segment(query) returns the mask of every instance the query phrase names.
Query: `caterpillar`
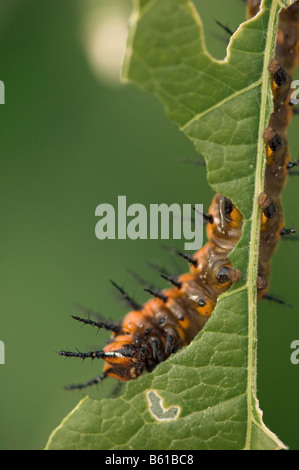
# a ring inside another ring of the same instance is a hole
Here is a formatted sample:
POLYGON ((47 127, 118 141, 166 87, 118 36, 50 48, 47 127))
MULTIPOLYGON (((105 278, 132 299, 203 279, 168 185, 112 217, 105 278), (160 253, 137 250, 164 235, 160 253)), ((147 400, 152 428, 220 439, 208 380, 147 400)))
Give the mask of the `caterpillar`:
MULTIPOLYGON (((85 383, 70 385, 66 389, 82 388, 102 382, 106 377, 112 377, 120 381, 136 379, 145 371, 151 371, 160 363, 189 343, 204 326, 213 312, 219 295, 225 292, 245 275, 231 265, 228 256, 240 238, 242 231, 242 215, 229 199, 217 192, 213 199, 208 212, 204 217, 207 227, 207 243, 192 256, 176 252, 189 262, 190 268, 188 273, 177 276, 160 274, 171 285, 169 289, 157 290, 151 288, 147 289, 154 297, 140 306, 115 284, 132 308, 121 321, 115 322, 103 319, 99 321, 73 316, 74 320, 99 328, 103 328, 111 332, 111 338, 102 350, 88 352, 79 352, 59 351, 60 356, 95 359, 100 358, 105 361, 103 371, 95 378, 85 383)), ((299 163, 290 161, 286 130, 294 113, 294 107, 291 101, 292 90, 291 86, 293 74, 299 59, 299 0, 290 7, 281 11, 277 36, 275 56, 271 61, 268 68, 272 82, 273 102, 273 113, 263 135, 266 151, 266 162, 264 191, 260 194, 257 202, 261 209, 260 247, 257 286, 259 300, 268 296, 270 261, 281 237, 295 230, 285 228, 280 194, 285 184, 289 169, 299 163)), ((247 15, 249 19, 257 14, 262 0, 247 0, 247 15)))

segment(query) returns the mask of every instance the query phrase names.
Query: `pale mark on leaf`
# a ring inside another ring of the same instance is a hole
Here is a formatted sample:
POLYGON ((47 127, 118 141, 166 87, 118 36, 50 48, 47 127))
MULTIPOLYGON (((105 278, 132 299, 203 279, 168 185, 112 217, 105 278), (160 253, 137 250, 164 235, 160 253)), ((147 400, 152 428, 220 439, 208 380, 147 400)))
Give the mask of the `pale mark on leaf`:
POLYGON ((179 406, 172 406, 166 409, 163 405, 163 400, 158 394, 155 390, 149 390, 146 394, 149 407, 149 411, 152 416, 158 421, 170 421, 178 419, 181 410, 179 406))

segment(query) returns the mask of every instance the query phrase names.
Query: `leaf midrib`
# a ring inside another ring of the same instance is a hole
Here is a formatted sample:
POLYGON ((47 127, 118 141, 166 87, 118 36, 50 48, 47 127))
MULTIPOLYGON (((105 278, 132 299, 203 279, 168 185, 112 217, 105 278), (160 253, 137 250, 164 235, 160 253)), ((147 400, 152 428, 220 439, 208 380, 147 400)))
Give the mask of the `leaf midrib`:
MULTIPOLYGON (((267 97, 271 91, 271 84, 269 78, 268 66, 270 59, 274 37, 274 33, 276 36, 276 28, 268 29, 264 59, 263 70, 261 80, 261 100, 258 139, 257 156, 254 198, 251 220, 252 220, 250 240, 248 272, 248 369, 247 392, 247 427, 246 440, 244 448, 251 449, 252 424, 254 420, 253 415, 254 398, 256 395, 256 378, 257 356, 256 352, 257 334, 257 294, 256 283, 258 272, 258 266, 260 235, 261 210, 257 202, 259 194, 263 191, 264 187, 265 163, 264 155, 265 147, 263 137, 264 131, 267 125, 266 118, 267 97)), ((275 24, 275 15, 280 4, 279 0, 273 0, 271 6, 269 18, 269 26, 275 24)))

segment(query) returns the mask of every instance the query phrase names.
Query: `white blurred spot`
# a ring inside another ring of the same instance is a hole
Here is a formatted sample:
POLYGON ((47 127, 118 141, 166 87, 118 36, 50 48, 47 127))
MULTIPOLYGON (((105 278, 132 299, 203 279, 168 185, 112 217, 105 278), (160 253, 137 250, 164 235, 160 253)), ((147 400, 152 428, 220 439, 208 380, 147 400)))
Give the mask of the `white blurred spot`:
POLYGON ((94 11, 87 19, 84 30, 85 42, 86 50, 88 59, 93 70, 99 78, 103 79, 111 84, 120 84, 121 70, 123 58, 125 53, 128 30, 127 26, 128 20, 126 14, 113 8, 114 9, 103 9, 98 11, 94 11))

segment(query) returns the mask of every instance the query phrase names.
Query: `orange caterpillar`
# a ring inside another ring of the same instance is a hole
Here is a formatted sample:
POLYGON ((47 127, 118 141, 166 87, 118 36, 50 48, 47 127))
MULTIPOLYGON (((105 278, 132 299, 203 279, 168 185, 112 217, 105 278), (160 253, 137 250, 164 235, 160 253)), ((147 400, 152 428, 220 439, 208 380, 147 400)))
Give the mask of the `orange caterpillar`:
MULTIPOLYGON (((271 258, 282 235, 292 233, 296 230, 284 228, 284 220, 280 194, 286 182, 289 169, 297 165, 298 161, 291 164, 286 133, 287 128, 294 113, 294 107, 291 101, 293 75, 299 60, 299 0, 289 7, 282 9, 280 14, 275 53, 275 57, 270 63, 268 69, 272 77, 273 105, 274 109, 268 126, 264 132, 264 139, 266 143, 266 162, 264 192, 259 197, 258 202, 262 209, 262 214, 260 238, 258 289, 260 298, 264 297, 267 291, 271 258)), ((249 0, 247 5, 249 18, 258 12, 260 1, 249 0)))
POLYGON ((216 194, 211 205, 208 218, 209 222, 207 233, 210 241, 188 259, 190 263, 190 272, 174 278, 162 276, 174 286, 170 289, 157 292, 152 292, 156 297, 148 301, 140 308, 127 297, 134 307, 119 323, 101 322, 94 322, 88 319, 74 318, 84 323, 101 328, 105 328, 112 331, 111 341, 102 350, 85 353, 60 351, 61 355, 69 357, 92 358, 102 358, 106 361, 103 373, 93 380, 83 384, 69 386, 68 388, 78 388, 100 382, 104 377, 109 376, 125 381, 139 377, 144 370, 151 371, 159 363, 163 361, 173 353, 189 343, 202 328, 210 316, 216 304, 218 296, 229 288, 232 284, 240 279, 241 273, 237 270, 233 269, 227 257, 227 253, 231 250, 241 236, 242 217, 239 211, 222 195, 216 194))
MULTIPOLYGON (((68 386, 69 389, 81 388, 98 383, 108 376, 124 381, 135 379, 141 375, 144 370, 151 371, 161 362, 190 342, 203 327, 213 311, 219 295, 228 289, 241 278, 241 273, 232 267, 227 255, 235 246, 241 236, 242 226, 242 215, 226 197, 216 193, 206 217, 208 242, 191 257, 180 254, 190 262, 190 272, 177 277, 161 276, 172 284, 172 288, 159 291, 149 290, 155 297, 140 307, 119 288, 133 308, 120 322, 101 321, 72 317, 80 322, 111 331, 112 336, 109 342, 102 350, 84 353, 61 351, 60 355, 69 357, 92 358, 101 358, 105 360, 104 370, 98 377, 82 384, 68 386)), ((292 7, 282 10, 277 38, 276 56, 269 65, 269 71, 272 77, 272 87, 274 99, 274 111, 264 135, 266 146, 266 167, 264 191, 260 196, 258 202, 262 210, 259 265, 257 284, 259 300, 267 295, 270 259, 282 235, 293 232, 291 228, 285 230, 280 198, 280 193, 284 185, 289 169, 297 163, 291 164, 285 132, 293 113, 293 108, 290 103, 292 75, 299 59, 299 0, 292 7)), ((247 1, 248 18, 255 15, 259 8, 260 0, 247 1)))

